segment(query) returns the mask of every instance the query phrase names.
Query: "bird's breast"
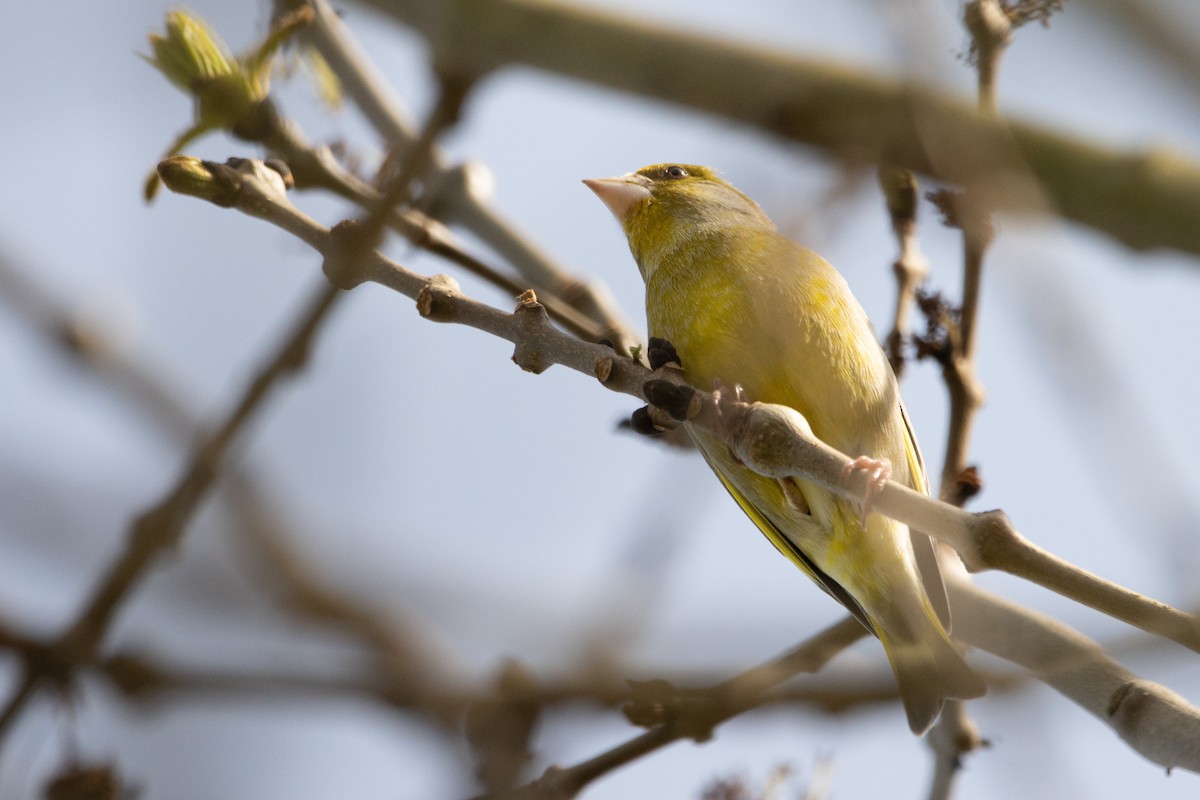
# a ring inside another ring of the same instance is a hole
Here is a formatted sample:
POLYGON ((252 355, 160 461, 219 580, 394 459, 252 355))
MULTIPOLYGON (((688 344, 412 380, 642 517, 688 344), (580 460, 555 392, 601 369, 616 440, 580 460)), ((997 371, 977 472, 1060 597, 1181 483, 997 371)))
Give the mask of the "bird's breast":
POLYGON ((818 437, 832 446, 852 454, 871 452, 876 445, 874 431, 885 425, 898 401, 888 366, 865 315, 839 274, 813 254, 796 247, 796 251, 815 260, 777 264, 778 253, 765 248, 725 248, 710 244, 702 249, 676 253, 674 262, 665 261, 652 270, 647 283, 647 314, 650 334, 673 342, 690 381, 699 388, 710 389, 715 381, 742 386, 750 400, 790 405, 804 415, 818 437))

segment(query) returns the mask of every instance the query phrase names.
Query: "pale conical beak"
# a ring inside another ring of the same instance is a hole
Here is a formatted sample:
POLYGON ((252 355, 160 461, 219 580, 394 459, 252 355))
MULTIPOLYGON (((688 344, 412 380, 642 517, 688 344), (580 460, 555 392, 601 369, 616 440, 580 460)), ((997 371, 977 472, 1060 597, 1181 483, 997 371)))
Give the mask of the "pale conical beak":
POLYGON ((632 208, 650 196, 649 180, 637 174, 630 174, 621 177, 598 179, 586 179, 582 182, 597 195, 619 221, 623 223, 632 208))

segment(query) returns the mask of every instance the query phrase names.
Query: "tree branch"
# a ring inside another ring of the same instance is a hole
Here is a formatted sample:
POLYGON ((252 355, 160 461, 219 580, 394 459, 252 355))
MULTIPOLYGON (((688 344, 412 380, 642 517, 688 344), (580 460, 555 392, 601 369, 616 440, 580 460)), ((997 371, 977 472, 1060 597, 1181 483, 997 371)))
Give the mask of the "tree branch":
MULTIPOLYGON (((540 778, 525 786, 503 795, 504 800, 563 800, 574 797, 594 780, 649 753, 681 739, 690 738, 702 741, 711 737, 713 729, 726 720, 762 704, 770 698, 770 689, 797 674, 817 672, 839 653, 868 633, 853 617, 847 617, 779 657, 705 690, 699 690, 694 698, 680 698, 669 686, 651 700, 651 714, 661 716, 648 731, 596 756, 566 768, 551 767, 540 778)), ((637 715, 638 711, 626 711, 630 715, 637 715)))
POLYGON ((1054 620, 989 593, 963 581, 950 581, 947 586, 956 613, 955 634, 963 641, 1026 667, 1036 676, 1106 724, 1137 753, 1167 769, 1178 767, 1200 773, 1200 711, 1174 692, 1131 673, 1106 654, 1101 646, 1054 620))
POLYGON ((878 172, 878 181, 884 194, 899 252, 891 267, 897 283, 896 300, 893 317, 893 324, 885 340, 885 348, 894 373, 898 379, 902 376, 906 362, 904 349, 911 332, 911 317, 917 288, 928 274, 928 263, 920 251, 917 229, 917 209, 920 200, 916 178, 910 170, 880 164, 878 172))

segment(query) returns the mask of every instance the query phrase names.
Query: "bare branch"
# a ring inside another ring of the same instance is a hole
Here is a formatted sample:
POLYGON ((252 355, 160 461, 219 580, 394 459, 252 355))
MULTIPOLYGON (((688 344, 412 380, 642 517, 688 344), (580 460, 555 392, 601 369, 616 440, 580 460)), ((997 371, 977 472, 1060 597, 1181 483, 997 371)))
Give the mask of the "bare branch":
POLYGON ((905 364, 904 346, 911 332, 911 316, 917 288, 928 274, 928 263, 920 251, 916 225, 919 197, 917 180, 910 170, 881 164, 878 173, 878 180, 884 193, 899 251, 892 267, 897 283, 897 292, 892 327, 885 340, 889 361, 897 378, 901 377, 905 364))
POLYGON ((1013 24, 1002 0, 971 0, 964 6, 963 20, 971 36, 970 61, 976 66, 978 77, 978 100, 980 111, 986 114, 996 114, 998 110, 996 96, 996 87, 1000 61, 1011 41, 1013 24))
POLYGON ((963 757, 989 744, 980 735, 978 728, 968 715, 965 701, 951 699, 946 701, 938 720, 929 733, 926 740, 934 755, 934 773, 929 794, 930 800, 948 800, 952 795, 957 779, 961 773, 963 757))

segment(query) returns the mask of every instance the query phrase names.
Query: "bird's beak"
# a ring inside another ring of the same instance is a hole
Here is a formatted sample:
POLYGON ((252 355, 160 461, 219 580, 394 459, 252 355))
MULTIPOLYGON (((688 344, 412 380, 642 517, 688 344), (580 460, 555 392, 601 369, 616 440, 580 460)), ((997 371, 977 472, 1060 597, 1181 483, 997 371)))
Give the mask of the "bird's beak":
POLYGON ((597 179, 586 179, 582 182, 597 195, 619 221, 624 223, 631 209, 651 195, 649 179, 635 173, 631 173, 620 177, 597 179))

